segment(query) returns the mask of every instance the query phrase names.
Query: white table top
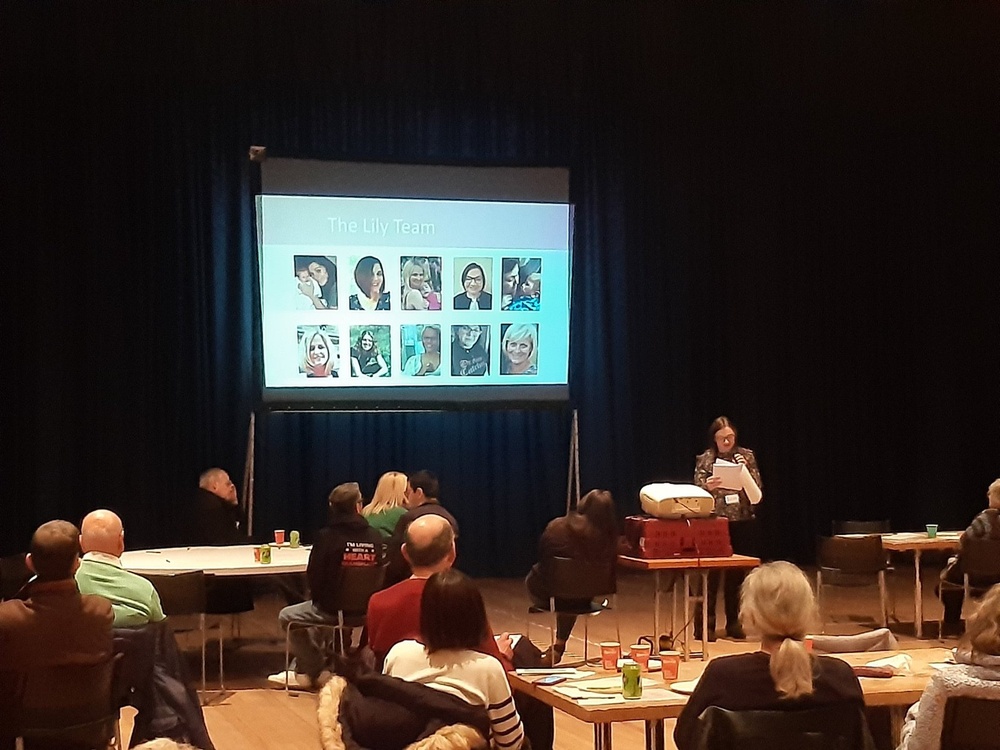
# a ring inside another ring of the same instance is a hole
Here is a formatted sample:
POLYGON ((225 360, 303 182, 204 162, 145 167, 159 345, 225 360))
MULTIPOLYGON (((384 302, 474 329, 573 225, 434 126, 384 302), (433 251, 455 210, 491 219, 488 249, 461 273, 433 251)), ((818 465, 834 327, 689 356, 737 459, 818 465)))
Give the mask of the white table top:
POLYGON ((122 554, 121 561, 124 569, 141 574, 165 574, 199 570, 219 576, 267 575, 305 572, 311 548, 307 546, 292 548, 286 544, 279 547, 271 544, 272 563, 268 564, 255 563, 254 554, 255 545, 245 545, 221 547, 182 547, 127 551, 122 554))

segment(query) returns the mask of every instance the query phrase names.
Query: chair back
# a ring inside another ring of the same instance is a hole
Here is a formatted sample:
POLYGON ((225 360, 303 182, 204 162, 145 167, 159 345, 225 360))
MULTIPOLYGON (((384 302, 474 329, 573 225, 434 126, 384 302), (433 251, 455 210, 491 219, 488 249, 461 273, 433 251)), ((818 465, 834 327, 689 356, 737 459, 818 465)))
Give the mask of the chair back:
POLYGON ((583 600, 616 593, 614 563, 607 564, 583 561, 562 557, 554 557, 543 561, 542 569, 549 588, 549 595, 557 599, 576 599, 583 600))
POLYGON ((336 601, 337 609, 345 613, 366 613, 370 597, 381 589, 386 573, 386 565, 363 567, 341 567, 338 581, 336 601))
POLYGON ((874 534, 891 533, 891 522, 887 519, 882 520, 864 521, 846 520, 832 522, 832 535, 845 534, 874 534))
POLYGON ((864 715, 857 705, 847 702, 806 710, 778 711, 731 711, 713 706, 706 709, 699 718, 700 731, 699 750, 855 750, 874 747, 864 715))
POLYGON ((963 540, 960 557, 962 569, 975 583, 977 579, 993 579, 1000 583, 1000 540, 987 538, 983 539, 971 538, 963 540))
POLYGON ((159 595, 163 612, 168 616, 177 616, 206 613, 206 577, 203 571, 191 571, 176 574, 154 575, 144 575, 151 582, 159 595))
POLYGON ((874 535, 854 538, 836 537, 820 537, 818 544, 817 563, 821 568, 835 570, 845 574, 874 574, 886 568, 886 558, 881 536, 874 535))
POLYGON ((997 727, 1000 727, 1000 700, 966 697, 953 697, 947 699, 941 737, 941 750, 983 750, 1000 748, 1000 739, 997 735, 997 727))
POLYGON ((0 558, 0 600, 9 599, 16 595, 23 586, 30 578, 32 574, 26 563, 24 554, 11 555, 0 558))
POLYGON ((116 655, 96 664, 51 666, 33 669, 22 674, 18 692, 19 707, 17 732, 19 736, 53 747, 106 747, 115 735, 115 724, 119 716, 119 709, 113 700, 112 689, 116 669, 120 658, 116 655))

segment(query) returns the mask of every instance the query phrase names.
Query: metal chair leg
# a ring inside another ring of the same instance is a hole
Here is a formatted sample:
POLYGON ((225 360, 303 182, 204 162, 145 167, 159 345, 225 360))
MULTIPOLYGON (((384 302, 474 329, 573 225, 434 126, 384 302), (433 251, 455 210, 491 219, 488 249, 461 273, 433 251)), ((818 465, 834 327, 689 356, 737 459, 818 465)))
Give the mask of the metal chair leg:
POLYGON ((201 658, 202 692, 201 700, 204 705, 205 695, 207 691, 206 668, 206 620, 205 622, 206 615, 203 613, 199 613, 199 620, 201 639, 201 658))

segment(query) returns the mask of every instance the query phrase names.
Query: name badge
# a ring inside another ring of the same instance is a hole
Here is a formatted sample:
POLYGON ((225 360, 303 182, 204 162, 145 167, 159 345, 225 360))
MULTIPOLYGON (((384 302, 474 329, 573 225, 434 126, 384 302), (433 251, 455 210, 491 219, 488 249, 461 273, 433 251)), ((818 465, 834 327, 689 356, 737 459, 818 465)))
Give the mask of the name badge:
POLYGON ((731 494, 725 496, 725 504, 730 505, 738 504, 740 499, 738 494, 731 494))

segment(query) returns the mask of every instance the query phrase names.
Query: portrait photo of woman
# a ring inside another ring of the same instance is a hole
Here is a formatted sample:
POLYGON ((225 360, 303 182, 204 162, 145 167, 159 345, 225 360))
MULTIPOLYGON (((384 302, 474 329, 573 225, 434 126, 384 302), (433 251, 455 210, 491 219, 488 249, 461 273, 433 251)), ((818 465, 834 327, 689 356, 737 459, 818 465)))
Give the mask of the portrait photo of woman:
POLYGON ((337 268, 336 259, 328 256, 294 256, 295 288, 296 309, 309 310, 337 309, 337 268))
POLYGON ((492 296, 489 291, 492 263, 489 258, 469 259, 458 258, 455 262, 455 269, 462 269, 457 279, 463 291, 453 298, 453 306, 455 310, 492 310, 492 296))
MULTIPOLYGON (((401 304, 403 310, 441 310, 440 283, 440 276, 438 275, 436 288, 431 269, 431 259, 424 257, 401 257, 401 304)), ((440 263, 440 258, 435 258, 436 262, 440 263)))
POLYGON ((440 326, 432 325, 424 326, 401 326, 402 344, 404 355, 412 350, 412 354, 408 356, 402 369, 403 374, 409 376, 433 376, 440 375, 441 353, 441 333, 440 326))
POLYGON ((460 325, 452 327, 452 376, 482 376, 489 374, 489 326, 481 325, 460 325))
POLYGON ((305 374, 309 378, 339 377, 339 337, 335 327, 323 326, 298 326, 299 359, 299 372, 305 374))
POLYGON ((349 310, 365 310, 369 311, 390 309, 390 292, 384 291, 385 281, 383 266, 380 260, 372 256, 364 256, 356 264, 354 274, 356 292, 349 296, 349 310))
POLYGON ((385 377, 389 375, 389 326, 351 326, 351 334, 354 344, 351 349, 351 377, 385 377))
POLYGON ((501 351, 501 375, 537 375, 538 337, 538 324, 507 324, 502 326, 501 351))
POLYGON ((504 298, 506 306, 502 309, 514 311, 539 311, 541 307, 541 258, 527 258, 513 259, 503 258, 505 273, 503 280, 504 284, 504 298), (508 261, 517 264, 511 269, 517 273, 517 279, 514 283, 513 274, 507 274, 508 261), (507 303, 506 298, 509 277, 512 298, 507 303))

